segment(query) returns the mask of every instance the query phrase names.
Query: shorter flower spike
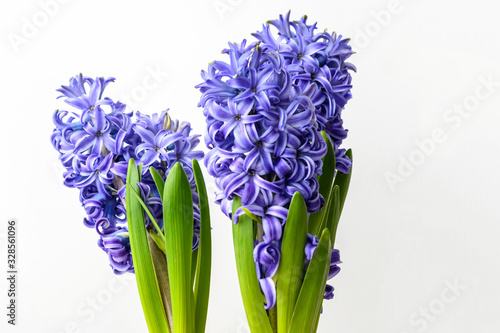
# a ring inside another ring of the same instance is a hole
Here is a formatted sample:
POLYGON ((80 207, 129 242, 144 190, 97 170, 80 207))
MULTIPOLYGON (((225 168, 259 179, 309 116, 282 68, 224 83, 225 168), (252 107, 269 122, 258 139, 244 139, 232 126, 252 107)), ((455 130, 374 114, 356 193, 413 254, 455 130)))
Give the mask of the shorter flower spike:
MULTIPOLYGON (((192 169, 191 159, 203 159, 203 152, 195 149, 199 143, 199 135, 192 135, 190 123, 180 123, 170 118, 167 109, 159 114, 148 115, 136 112, 134 120, 133 113, 125 113, 126 105, 103 96, 106 86, 116 79, 99 77, 94 79, 80 74, 70 79, 69 85, 57 89, 66 103, 71 107, 71 111, 56 110, 53 116, 54 130, 51 136, 52 145, 59 153, 59 158, 64 168, 64 184, 69 187, 76 187, 80 192, 80 201, 87 215, 84 219, 84 225, 95 229, 100 237, 98 244, 108 255, 112 269, 117 274, 134 271, 128 234, 125 201, 125 190, 128 162, 131 158, 143 163, 142 181, 138 184, 140 189, 140 195, 157 222, 163 227, 163 211, 160 196, 148 167, 153 166, 165 180, 173 164, 179 161, 187 175, 192 189, 193 205, 193 250, 199 246, 200 214, 198 195, 192 169)), ((146 228, 153 230, 150 219, 146 216, 146 228)))

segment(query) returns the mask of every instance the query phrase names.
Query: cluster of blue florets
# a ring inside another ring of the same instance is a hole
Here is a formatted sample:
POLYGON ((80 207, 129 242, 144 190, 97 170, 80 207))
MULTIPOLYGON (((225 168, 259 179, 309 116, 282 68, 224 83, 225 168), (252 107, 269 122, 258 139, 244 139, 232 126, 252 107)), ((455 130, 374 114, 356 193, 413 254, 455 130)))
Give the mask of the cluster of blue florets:
MULTIPOLYGON (((96 229, 99 236, 98 244, 108 255, 112 269, 117 274, 134 271, 127 226, 125 200, 125 186, 129 159, 132 158, 143 164, 142 180, 139 184, 142 198, 161 227, 163 223, 162 203, 149 170, 150 165, 165 177, 176 162, 180 162, 189 178, 193 192, 194 210, 194 224, 193 249, 198 246, 200 215, 199 217, 198 197, 191 162, 192 158, 203 159, 203 152, 194 149, 199 143, 198 136, 190 135, 191 128, 189 123, 181 123, 171 120, 166 111, 150 116, 136 111, 135 120, 133 114, 125 112, 126 105, 103 96, 104 88, 115 79, 99 77, 94 79, 80 74, 70 79, 69 85, 58 89, 67 104, 72 107, 72 111, 56 110, 53 117, 55 128, 51 137, 53 147, 60 153, 59 158, 64 168, 64 185, 80 190, 80 201, 86 212, 84 223, 87 227, 96 229)), ((146 219, 146 226, 150 227, 150 222, 146 219)))
MULTIPOLYGON (((341 146, 348 133, 344 128, 341 113, 351 96, 351 73, 356 68, 345 60, 353 54, 346 38, 325 32, 316 33, 316 24, 308 25, 305 17, 291 23, 289 13, 264 25, 262 31, 252 34, 258 40, 248 44, 245 40, 240 44, 232 43, 222 52, 229 57, 229 62, 213 61, 202 74, 203 82, 197 86, 202 94, 199 104, 203 109, 207 125, 205 141, 210 150, 205 159, 208 172, 214 177, 217 188, 216 200, 224 213, 236 222, 239 215, 243 214, 242 208, 232 215, 232 201, 235 196, 241 197, 242 206, 262 220, 262 234, 257 238, 254 254, 260 284, 267 301, 266 309, 274 306, 276 299, 276 289, 272 278, 279 267, 281 240, 291 198, 296 191, 300 192, 306 203, 309 213, 318 212, 326 202, 320 194, 317 178, 322 172, 322 159, 327 151, 327 145, 319 132, 325 131, 333 145, 336 161, 335 169, 346 174, 352 165, 341 146)), ((340 261, 337 250, 333 250, 330 277, 338 273, 340 261)), ((305 254, 310 259, 317 244, 317 238, 310 236, 305 254)), ((324 298, 332 298, 333 287, 328 286, 324 298)))

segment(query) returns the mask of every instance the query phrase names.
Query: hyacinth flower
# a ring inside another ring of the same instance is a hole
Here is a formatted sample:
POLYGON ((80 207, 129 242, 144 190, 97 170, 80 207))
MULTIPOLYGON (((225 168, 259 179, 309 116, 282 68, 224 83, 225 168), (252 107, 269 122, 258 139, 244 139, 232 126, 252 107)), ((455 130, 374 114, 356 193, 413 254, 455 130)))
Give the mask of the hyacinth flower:
POLYGON ((340 252, 333 248, 337 229, 349 185, 352 165, 352 153, 340 147, 348 132, 343 126, 342 112, 351 95, 351 74, 356 68, 346 60, 353 54, 348 41, 335 33, 316 32, 316 24, 308 24, 306 16, 291 22, 289 13, 264 24, 262 30, 253 34, 256 40, 252 42, 231 43, 221 52, 229 57, 229 61, 214 61, 201 73, 203 82, 196 86, 201 93, 199 105, 206 119, 205 143, 210 150, 205 159, 205 164, 217 187, 216 202, 233 222, 233 241, 241 293, 251 332, 316 332, 323 300, 333 298, 333 287, 325 283, 340 272, 340 252))
POLYGON ((55 128, 51 137, 51 141, 65 169, 63 176, 65 185, 79 190, 81 203, 85 210, 84 226, 95 229, 99 238, 98 245, 108 256, 114 274, 135 273, 139 292, 149 332, 204 332, 207 313, 211 263, 211 247, 210 224, 206 191, 202 174, 197 159, 203 159, 204 153, 195 149, 199 143, 199 135, 192 135, 190 123, 180 123, 171 119, 167 110, 159 114, 127 113, 125 104, 104 96, 104 90, 115 78, 89 78, 80 74, 70 79, 69 85, 64 85, 58 90, 71 110, 56 110, 53 117, 55 128))

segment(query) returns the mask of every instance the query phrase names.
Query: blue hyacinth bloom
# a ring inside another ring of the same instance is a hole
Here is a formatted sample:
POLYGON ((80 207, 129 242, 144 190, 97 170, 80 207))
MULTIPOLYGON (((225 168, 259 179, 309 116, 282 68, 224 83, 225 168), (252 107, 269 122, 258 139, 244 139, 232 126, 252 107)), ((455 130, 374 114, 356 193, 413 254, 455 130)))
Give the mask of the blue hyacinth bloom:
MULTIPOLYGON (((159 114, 148 115, 137 112, 135 115, 125 112, 126 105, 103 95, 105 87, 115 78, 89 78, 80 74, 70 80, 69 86, 63 86, 58 90, 72 111, 56 110, 53 116, 55 128, 51 136, 51 141, 65 169, 64 175, 64 184, 69 187, 74 187, 80 190, 80 201, 87 215, 84 219, 84 225, 97 231, 99 237, 98 246, 108 254, 111 267, 116 274, 134 271, 127 226, 125 200, 125 185, 129 158, 133 158, 144 165, 142 177, 142 182, 138 184, 144 201, 160 225, 163 225, 163 210, 161 201, 148 167, 152 166, 166 178, 170 169, 176 162, 180 162, 189 178, 193 192, 194 231, 193 238, 193 249, 197 248, 199 242, 200 222, 199 202, 191 164, 193 158, 202 159, 204 153, 195 149, 199 143, 199 135, 192 135, 189 123, 180 123, 171 119, 166 110, 159 114)), ((151 223, 146 215, 146 227, 152 229, 151 223)))
MULTIPOLYGON (((210 150, 205 159, 205 164, 217 187, 216 200, 224 213, 236 223, 244 207, 262 220, 262 228, 254 248, 254 258, 262 291, 267 300, 266 309, 273 307, 276 300, 276 289, 272 277, 279 266, 281 240, 291 198, 298 190, 304 199, 309 213, 318 212, 326 202, 319 192, 318 175, 322 174, 322 159, 328 150, 320 132, 325 131, 333 145, 336 158, 336 170, 345 174, 350 170, 351 162, 341 147, 343 141, 347 136, 347 131, 343 126, 341 113, 351 96, 351 74, 356 68, 346 60, 353 54, 348 41, 335 33, 316 32, 316 23, 309 25, 305 16, 296 21, 291 21, 289 13, 264 24, 262 30, 253 34, 257 41, 251 42, 232 43, 221 52, 228 56, 228 61, 213 61, 201 74, 203 81, 195 87, 201 92, 200 105, 206 118, 205 143, 210 150), (243 206, 232 216, 232 201, 235 196, 240 196, 243 206)), ((311 238, 305 250, 309 261, 317 244, 317 240, 311 238)), ((333 289, 328 288, 327 298, 331 298, 333 289)))

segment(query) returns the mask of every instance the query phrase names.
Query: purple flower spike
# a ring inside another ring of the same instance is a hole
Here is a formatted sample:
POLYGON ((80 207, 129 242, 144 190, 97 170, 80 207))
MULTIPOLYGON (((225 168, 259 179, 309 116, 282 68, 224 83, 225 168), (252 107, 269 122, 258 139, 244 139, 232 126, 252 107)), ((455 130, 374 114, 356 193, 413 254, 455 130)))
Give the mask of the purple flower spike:
MULTIPOLYGON (((351 166, 351 161, 340 147, 348 132, 344 129, 341 113, 351 96, 351 73, 356 68, 346 61, 352 53, 347 39, 325 32, 316 33, 316 24, 309 25, 305 16, 297 21, 290 21, 290 12, 264 25, 262 31, 252 34, 258 40, 250 44, 244 39, 240 44, 232 43, 222 53, 228 55, 228 62, 214 61, 201 74, 203 82, 196 86, 201 92, 200 105, 206 118, 205 142, 210 151, 204 161, 209 173, 216 180, 216 203, 220 205, 222 211, 236 223, 244 208, 261 219, 254 254, 262 290, 267 300, 266 309, 273 307, 277 298, 271 278, 279 266, 281 241, 291 199, 298 190, 304 199, 309 213, 317 212, 324 206, 325 200, 319 193, 318 175, 322 174, 322 159, 327 152, 327 146, 320 132, 325 131, 332 143, 337 162, 335 168, 342 173, 347 173, 351 166), (232 201, 235 196, 241 197, 242 207, 232 216, 232 201)), ((317 245, 317 239, 310 236, 306 248, 306 257, 310 260, 317 245)), ((331 268, 331 274, 335 274, 335 268, 331 268)))
MULTIPOLYGON (((84 225, 96 230, 100 238, 98 242, 99 247, 107 253, 113 271, 118 274, 134 271, 127 226, 125 200, 125 185, 129 158, 133 158, 144 163, 142 181, 139 185, 142 198, 160 226, 163 227, 163 211, 160 196, 148 168, 150 165, 166 177, 171 167, 179 160, 187 174, 193 190, 193 212, 194 216, 193 251, 199 245, 200 219, 199 201, 190 160, 203 158, 203 152, 194 150, 199 143, 198 135, 190 135, 191 129, 189 124, 171 120, 166 110, 159 114, 147 115, 137 112, 135 122, 132 113, 125 113, 126 106, 107 97, 103 97, 104 89, 115 78, 98 78, 94 79, 80 75, 70 79, 69 85, 58 89, 67 104, 72 107, 73 111, 56 110, 53 117, 55 128, 51 137, 52 146, 60 153, 59 157, 65 169, 64 176, 64 184, 69 187, 77 187, 80 192, 80 200, 87 215, 84 219, 84 225)), ((153 225, 146 214, 146 228, 154 232, 153 225)))

